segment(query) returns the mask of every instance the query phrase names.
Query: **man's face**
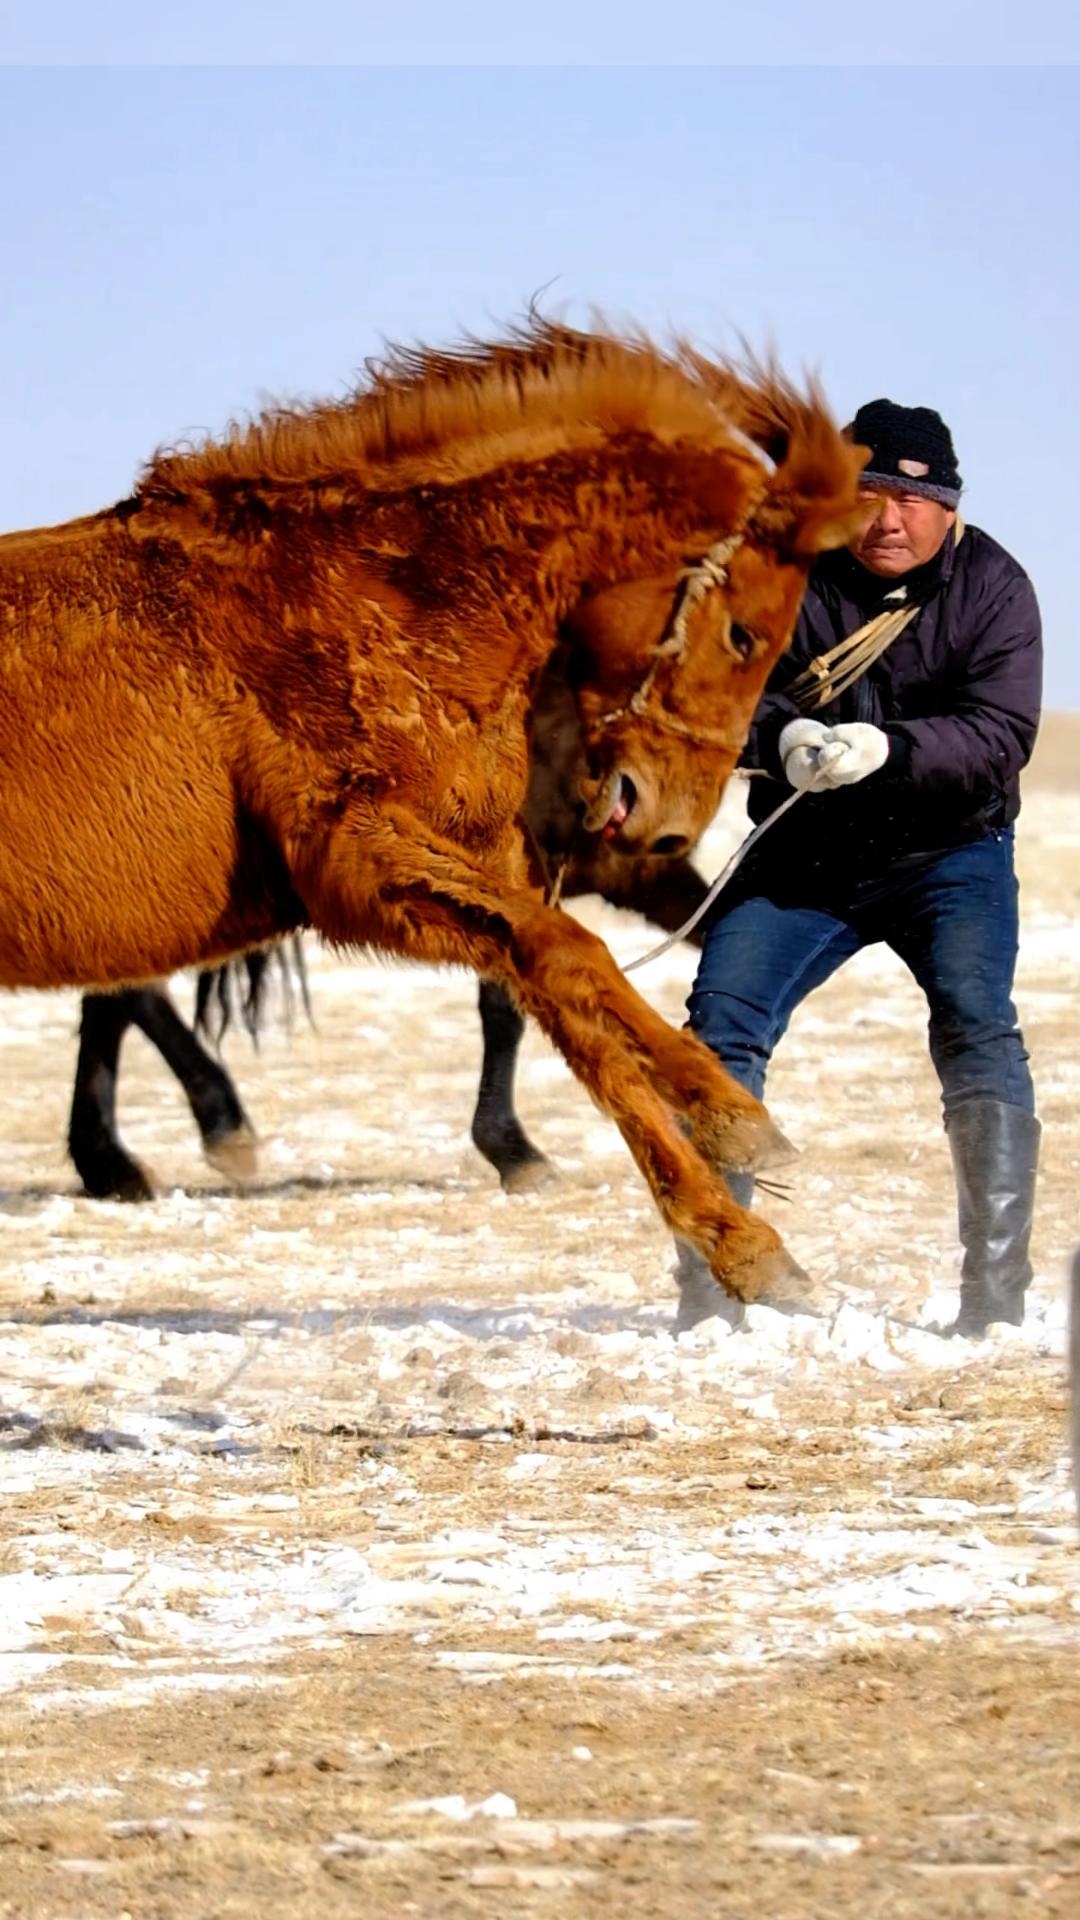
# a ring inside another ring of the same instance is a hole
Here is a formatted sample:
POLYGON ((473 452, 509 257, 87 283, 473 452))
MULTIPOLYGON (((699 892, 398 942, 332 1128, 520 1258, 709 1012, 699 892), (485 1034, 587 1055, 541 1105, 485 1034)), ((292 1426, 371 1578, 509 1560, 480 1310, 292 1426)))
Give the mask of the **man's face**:
POLYGON ((879 577, 897 577, 925 564, 937 554, 956 518, 956 511, 921 495, 896 490, 882 491, 865 489, 861 497, 876 504, 878 512, 851 546, 851 552, 864 567, 879 577))

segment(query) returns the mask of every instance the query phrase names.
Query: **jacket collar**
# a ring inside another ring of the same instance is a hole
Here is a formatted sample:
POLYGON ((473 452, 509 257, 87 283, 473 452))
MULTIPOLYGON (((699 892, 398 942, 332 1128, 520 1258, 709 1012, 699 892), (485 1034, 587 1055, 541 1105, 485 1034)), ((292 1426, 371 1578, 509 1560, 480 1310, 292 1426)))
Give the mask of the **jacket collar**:
POLYGON ((846 548, 823 555, 814 570, 815 583, 830 586, 869 614, 912 603, 923 604, 948 585, 952 577, 956 560, 956 525, 948 531, 942 546, 930 561, 904 575, 886 579, 873 574, 856 560, 846 548))

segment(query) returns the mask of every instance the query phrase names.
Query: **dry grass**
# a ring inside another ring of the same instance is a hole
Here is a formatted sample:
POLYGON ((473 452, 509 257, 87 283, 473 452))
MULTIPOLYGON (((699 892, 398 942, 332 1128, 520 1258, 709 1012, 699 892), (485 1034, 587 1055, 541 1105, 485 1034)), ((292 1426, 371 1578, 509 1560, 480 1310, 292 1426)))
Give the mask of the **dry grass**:
MULTIPOLYGON (((466 1143, 476 1033, 470 984, 373 986, 363 1007, 326 966, 315 979, 319 1034, 268 1042, 257 1066, 236 1055, 265 1140, 263 1188, 234 1196, 200 1165, 185 1104, 144 1049, 125 1058, 126 1122, 184 1191, 134 1216, 78 1202, 57 1154, 74 1046, 70 1007, 15 1001, 6 1035, 11 1194, 0 1210, 0 1331, 5 1365, 0 1582, 55 1578, 60 1597, 0 1661, 40 1658, 0 1700, 0 1917, 11 1920, 165 1920, 510 1915, 639 1920, 999 1920, 1080 1913, 1080 1556, 1066 1527, 1042 1522, 1063 1480, 1065 1401, 1061 1362, 1006 1344, 978 1362, 886 1373, 836 1360, 809 1377, 766 1355, 745 1390, 724 1362, 656 1385, 647 1313, 668 1298, 664 1239, 619 1149, 595 1138, 595 1116, 528 1043, 521 1105, 567 1175, 549 1197, 502 1203, 466 1143), (367 1632, 316 1613, 295 1638, 232 1648, 218 1610, 259 1568, 284 1585, 328 1552, 350 1550, 387 1579, 429 1578, 429 1611, 405 1628, 367 1632), (574 1600, 575 1629, 492 1604, 472 1611, 436 1578, 441 1542, 462 1531, 540 1550, 551 1566, 608 1565, 627 1577, 574 1600), (1000 1603, 937 1600, 842 1627, 831 1588, 857 1573, 951 1566, 971 1554, 1020 1571, 1000 1603), (687 1832, 571 1833, 405 1811, 414 1800, 499 1791, 530 1821, 689 1819, 687 1832), (655 1573, 652 1554, 716 1546, 716 1564, 675 1578, 655 1573), (99 1574, 116 1566, 117 1599, 96 1610, 63 1585, 99 1574), (432 1301, 477 1317, 452 1338, 432 1320, 432 1301), (551 1369, 513 1371, 526 1336, 551 1369), (816 1545, 843 1537, 843 1561, 810 1565, 816 1545), (172 1570, 188 1577, 151 1607, 146 1593, 172 1570), (402 1063, 412 1046, 418 1063, 402 1110, 402 1063), (643 1404, 674 1416, 660 1433, 643 1404)), ((799 1257, 889 1306, 908 1306, 951 1270, 951 1188, 917 996, 905 981, 851 970, 830 983, 789 1037, 774 1080, 778 1114, 805 1147, 788 1204, 769 1203, 799 1257)), ((1020 999, 1040 1085, 1047 1139, 1036 1251, 1043 1290, 1076 1235, 1076 969, 1055 941, 1080 907, 1080 834, 1068 785, 1078 727, 1045 731, 1020 848, 1026 910, 1050 936, 1025 956, 1020 999)), ((657 998, 677 1018, 684 984, 672 973, 657 998)))

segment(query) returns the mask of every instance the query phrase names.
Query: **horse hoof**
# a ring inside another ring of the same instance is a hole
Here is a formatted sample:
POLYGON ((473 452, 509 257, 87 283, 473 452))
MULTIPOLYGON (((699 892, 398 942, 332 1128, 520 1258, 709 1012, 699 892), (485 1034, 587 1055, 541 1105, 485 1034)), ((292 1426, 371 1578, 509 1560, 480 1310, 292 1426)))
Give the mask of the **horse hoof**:
POLYGON ((231 1180, 242 1181, 254 1178, 258 1171, 257 1139, 252 1129, 245 1124, 226 1134, 203 1142, 204 1157, 215 1169, 231 1180))
POLYGON ((141 1204, 154 1201, 156 1197, 156 1189, 141 1168, 136 1168, 133 1173, 108 1191, 96 1193, 91 1197, 108 1200, 124 1204, 141 1204))
POLYGON ((533 1158, 500 1170, 501 1187, 505 1193, 518 1195, 540 1189, 552 1183, 557 1177, 555 1170, 545 1156, 538 1154, 533 1158))
POLYGON ((751 1162, 743 1171, 761 1172, 777 1166, 788 1164, 798 1157, 798 1150, 774 1122, 767 1118, 763 1124, 759 1123, 758 1142, 751 1162))
POLYGON ((132 1204, 146 1203, 155 1199, 155 1188, 149 1175, 135 1161, 125 1159, 94 1170, 79 1170, 85 1193, 90 1199, 132 1204))
POLYGON ((697 1118, 693 1131, 694 1143, 710 1165, 720 1172, 756 1173, 788 1162, 797 1156, 797 1150, 763 1109, 732 1114, 711 1113, 697 1118))
POLYGON ((784 1248, 777 1248, 766 1251, 747 1267, 740 1267, 732 1279, 739 1296, 747 1305, 766 1306, 787 1315, 806 1314, 820 1317, 830 1312, 835 1304, 827 1290, 809 1276, 784 1248))

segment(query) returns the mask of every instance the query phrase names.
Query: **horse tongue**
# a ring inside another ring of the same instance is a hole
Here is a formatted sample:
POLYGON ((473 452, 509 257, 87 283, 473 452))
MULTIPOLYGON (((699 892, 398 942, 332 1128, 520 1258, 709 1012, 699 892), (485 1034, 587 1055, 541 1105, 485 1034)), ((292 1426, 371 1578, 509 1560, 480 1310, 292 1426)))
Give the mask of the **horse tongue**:
POLYGON ((622 791, 603 829, 603 838, 612 838, 626 818, 629 812, 629 804, 625 791, 622 791))
POLYGON ((605 833, 612 824, 617 826, 628 810, 621 775, 617 772, 604 779, 596 781, 586 780, 581 782, 580 791, 585 804, 584 825, 588 831, 605 833))

